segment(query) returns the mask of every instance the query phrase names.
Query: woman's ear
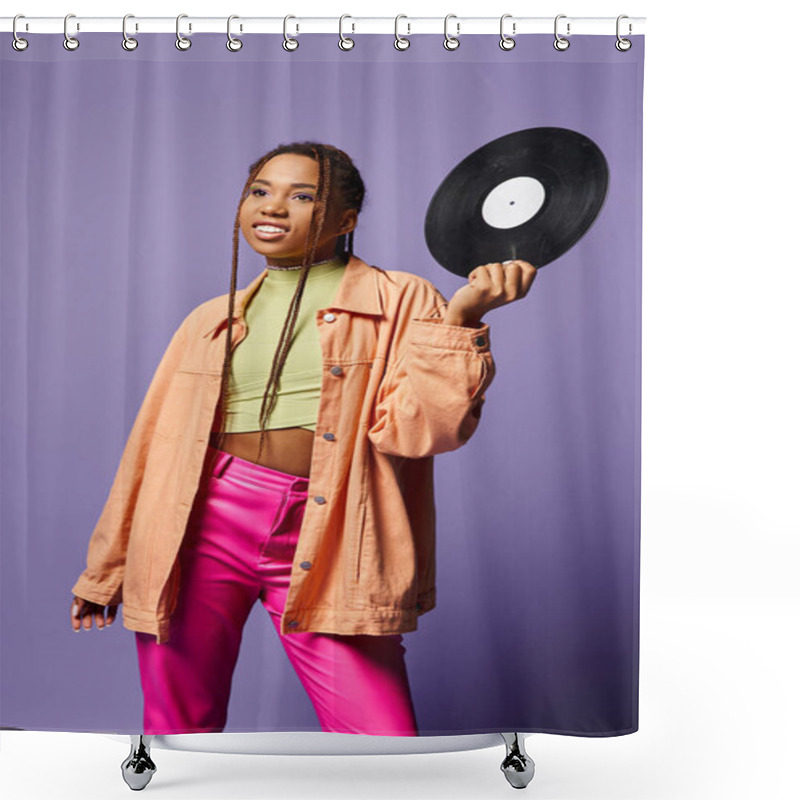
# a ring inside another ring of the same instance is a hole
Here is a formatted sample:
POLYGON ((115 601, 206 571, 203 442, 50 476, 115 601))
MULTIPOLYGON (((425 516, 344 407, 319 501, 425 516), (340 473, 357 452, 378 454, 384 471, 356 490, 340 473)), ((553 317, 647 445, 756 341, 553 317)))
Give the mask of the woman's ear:
POLYGON ((354 209, 346 209, 343 213, 340 219, 340 223, 338 233, 341 235, 346 234, 355 229, 358 219, 358 212, 354 209))

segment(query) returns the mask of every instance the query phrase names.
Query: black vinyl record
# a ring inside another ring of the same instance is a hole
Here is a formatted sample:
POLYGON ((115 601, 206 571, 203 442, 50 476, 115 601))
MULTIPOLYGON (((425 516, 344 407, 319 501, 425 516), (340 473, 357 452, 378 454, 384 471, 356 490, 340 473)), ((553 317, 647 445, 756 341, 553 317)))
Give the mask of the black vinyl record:
POLYGON ((466 277, 476 266, 518 258, 529 262, 538 268, 553 261, 567 251, 586 233, 598 214, 605 198, 609 174, 605 155, 591 139, 573 130, 554 127, 541 127, 516 131, 487 143, 461 161, 442 181, 428 207, 425 223, 426 244, 436 261, 451 272, 466 277))

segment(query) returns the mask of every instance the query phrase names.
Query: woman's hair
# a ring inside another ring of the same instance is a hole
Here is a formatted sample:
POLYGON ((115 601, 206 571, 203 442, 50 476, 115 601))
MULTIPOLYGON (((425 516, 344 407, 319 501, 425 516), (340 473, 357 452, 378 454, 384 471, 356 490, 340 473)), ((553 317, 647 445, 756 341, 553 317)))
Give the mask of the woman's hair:
MULTIPOLYGON (((258 457, 260 457, 265 439, 266 424, 277 400, 278 383, 292 339, 309 269, 314 262, 319 239, 329 209, 329 199, 338 210, 354 209, 359 213, 363 203, 365 188, 360 173, 346 153, 330 145, 306 141, 280 145, 268 152, 250 166, 248 177, 237 208, 233 236, 233 249, 228 311, 227 333, 221 392, 222 402, 222 434, 224 439, 227 418, 226 409, 232 350, 232 322, 237 279, 241 206, 247 197, 252 183, 264 165, 272 158, 280 154, 289 153, 310 157, 319 163, 319 181, 299 280, 284 323, 264 393, 259 417, 261 432, 258 457)), ((335 253, 346 261, 353 252, 353 231, 338 238, 335 253)))

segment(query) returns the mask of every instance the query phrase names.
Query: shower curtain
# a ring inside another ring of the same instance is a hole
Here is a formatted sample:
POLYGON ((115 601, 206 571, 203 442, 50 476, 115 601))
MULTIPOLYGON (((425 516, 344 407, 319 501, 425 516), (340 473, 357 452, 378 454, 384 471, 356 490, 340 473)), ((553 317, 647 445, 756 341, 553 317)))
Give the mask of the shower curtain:
MULTIPOLYGON (((24 53, 0 47, 2 286, 2 683, 1 726, 29 730, 137 733, 141 730, 142 700, 133 632, 118 619, 108 630, 73 633, 68 616, 72 585, 85 566, 87 544, 106 499, 127 438, 158 363, 181 320, 200 303, 229 291, 232 221, 249 164, 280 143, 309 140, 331 144, 349 153, 364 178, 367 194, 354 236, 354 252, 369 265, 421 275, 449 299, 468 279, 444 265, 432 242, 444 241, 468 266, 548 255, 527 296, 486 313, 496 370, 474 435, 460 448, 435 456, 436 604, 402 640, 420 736, 514 731, 602 737, 632 733, 638 726, 641 313, 641 177, 643 36, 622 52, 613 34, 578 36, 562 51, 547 34, 518 37, 513 49, 503 50, 496 34, 464 35, 457 50, 444 49, 441 36, 413 35, 408 50, 397 50, 392 35, 356 33, 352 50, 341 50, 335 34, 304 34, 293 53, 276 33, 246 36, 239 52, 226 50, 224 34, 194 34, 189 50, 176 49, 174 33, 143 34, 135 51, 124 50, 118 33, 88 33, 74 52, 64 49, 62 35, 35 35, 24 53), (492 167, 545 186, 540 210, 514 223, 494 225, 488 258, 485 237, 455 234, 487 225, 480 206, 494 186, 492 167), (543 130, 580 137, 603 172, 599 184, 561 164, 557 146, 536 159, 513 138, 497 145, 491 160, 475 168, 468 157, 512 134, 537 137, 543 130), (447 223, 430 215, 435 195, 455 169, 467 177, 461 191, 439 195, 447 223)), ((320 722, 262 607, 257 603, 248 618, 230 699, 227 731, 318 731, 320 722)), ((264 260, 241 243, 237 289, 245 288, 264 268, 264 260)))

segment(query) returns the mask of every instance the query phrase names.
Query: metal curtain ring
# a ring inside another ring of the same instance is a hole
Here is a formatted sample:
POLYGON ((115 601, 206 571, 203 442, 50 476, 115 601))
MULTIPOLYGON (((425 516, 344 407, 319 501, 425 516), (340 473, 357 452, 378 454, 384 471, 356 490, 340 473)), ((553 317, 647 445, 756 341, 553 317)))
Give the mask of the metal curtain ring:
POLYGON ((123 17, 122 26, 122 33, 123 37, 121 45, 126 51, 134 51, 138 46, 138 41, 136 38, 128 36, 126 30, 127 19, 135 17, 131 14, 127 14, 123 17))
MULTIPOLYGON (((400 14, 395 17, 395 40, 394 45, 397 50, 407 50, 410 46, 410 39, 406 38, 400 36, 398 30, 398 22, 400 18, 407 18, 407 15, 400 14)), ((407 23, 408 31, 408 35, 410 35, 410 23, 407 23)))
MULTIPOLYGON (((177 16, 176 21, 176 40, 175 44, 176 48, 182 51, 188 50, 191 46, 192 42, 189 38, 183 36, 180 31, 180 19, 188 17, 188 14, 182 13, 177 16)), ((188 29, 191 31, 191 22, 188 29)))
POLYGON ((500 19, 500 40, 499 44, 500 48, 507 51, 513 49, 516 43, 512 37, 516 32, 516 26, 515 22, 512 22, 512 36, 505 36, 503 28, 504 26, 504 20, 508 17, 512 17, 512 15, 507 13, 502 15, 500 19))
POLYGON ((457 17, 457 14, 447 14, 444 20, 444 33, 445 37, 443 43, 443 45, 446 49, 451 51, 457 49, 460 45, 459 39, 457 38, 460 32, 460 22, 457 21, 456 28, 456 36, 449 36, 447 29, 448 22, 451 17, 457 17))
MULTIPOLYGON (((566 18, 565 14, 560 14, 555 17, 554 26, 554 33, 555 37, 554 44, 555 49, 559 51, 564 51, 569 47, 570 43, 568 39, 561 36, 558 30, 558 23, 560 19, 566 18)), ((567 37, 570 33, 570 23, 567 21, 566 33, 567 31, 567 37)))
POLYGON ((12 45, 16 51, 23 51, 27 48, 29 43, 26 39, 19 37, 16 30, 17 20, 20 18, 26 18, 21 13, 14 16, 12 24, 12 32, 13 36, 12 45))
MULTIPOLYGON (((65 16, 64 21, 64 37, 63 45, 66 50, 73 51, 79 47, 79 40, 75 37, 71 37, 68 33, 67 29, 68 25, 68 19, 77 15, 70 13, 65 16)), ((79 23, 76 29, 79 30, 79 23)))
MULTIPOLYGON (((243 46, 242 40, 232 36, 231 31, 231 21, 235 18, 239 19, 238 15, 229 15, 227 22, 227 39, 226 46, 229 51, 236 52, 240 50, 243 46)), ((241 32, 241 25, 240 30, 241 32)))
MULTIPOLYGON (((342 30, 342 23, 345 18, 353 18, 348 14, 344 14, 340 16, 339 23, 339 34, 340 38, 338 44, 341 50, 349 50, 353 49, 355 43, 353 39, 344 36, 342 30)), ((354 33, 355 27, 353 22, 352 30, 354 33)))
MULTIPOLYGON (((628 15, 621 15, 617 17, 616 26, 616 33, 617 41, 615 42, 615 46, 619 51, 624 52, 630 49, 633 43, 629 39, 621 37, 620 32, 620 21, 623 19, 628 19, 628 15)), ((632 28, 629 22, 629 30, 628 32, 630 35, 632 28)))
MULTIPOLYGON (((299 47, 299 40, 296 38, 290 37, 287 32, 287 21, 290 19, 296 19, 293 14, 284 16, 283 31, 284 40, 282 45, 285 50, 291 52, 295 50, 299 47)), ((299 26, 296 26, 296 32, 299 31, 299 26)))

